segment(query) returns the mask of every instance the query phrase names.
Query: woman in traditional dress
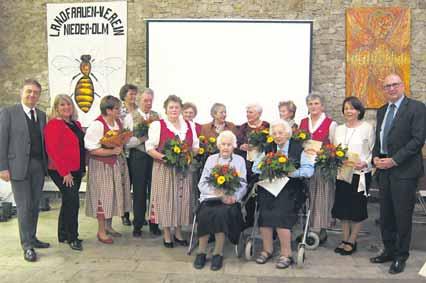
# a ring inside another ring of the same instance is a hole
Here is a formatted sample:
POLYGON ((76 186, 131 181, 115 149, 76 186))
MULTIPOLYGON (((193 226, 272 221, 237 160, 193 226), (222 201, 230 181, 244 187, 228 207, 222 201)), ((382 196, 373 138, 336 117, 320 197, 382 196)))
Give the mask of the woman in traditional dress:
POLYGON ((187 102, 183 104, 182 113, 183 117, 185 120, 195 124, 195 127, 197 135, 198 137, 201 133, 201 124, 196 123, 194 120, 197 115, 197 108, 195 104, 190 102, 187 102))
POLYGON ((192 219, 191 215, 192 211, 191 199, 192 187, 192 176, 189 171, 182 173, 164 163, 164 157, 163 150, 165 145, 168 140, 176 138, 185 143, 191 149, 195 152, 198 152, 199 142, 195 128, 181 116, 182 100, 178 97, 174 95, 170 95, 164 102, 164 107, 166 114, 166 118, 152 123, 149 129, 148 136, 149 137, 145 144, 147 153, 154 159, 152 174, 150 210, 150 219, 151 223, 160 224, 163 228, 164 246, 168 248, 173 248, 175 243, 184 246, 188 245, 181 232, 181 226, 190 224, 192 219), (174 228, 174 236, 172 237, 172 228, 174 228))
MULTIPOLYGON (((312 213, 311 218, 311 229, 314 231, 319 232, 320 243, 324 243, 327 239, 327 234, 326 230, 330 227, 331 221, 331 209, 333 204, 335 187, 333 180, 326 180, 319 170, 316 170, 310 181, 310 189, 311 209, 312 213)), ((324 144, 328 144, 331 142, 337 123, 335 122, 324 113, 324 102, 323 97, 313 94, 306 97, 306 101, 309 112, 309 116, 301 120, 300 129, 304 130, 310 133, 312 140, 319 141, 324 144)))
POLYGON ((86 195, 86 215, 92 217, 96 217, 98 221, 98 231, 97 236, 99 241, 106 244, 113 244, 113 239, 107 235, 120 238, 121 234, 112 229, 112 216, 123 216, 125 212, 129 212, 131 208, 130 183, 127 164, 123 152, 123 146, 117 146, 113 148, 106 148, 101 145, 100 141, 105 134, 111 130, 118 131, 122 129, 122 124, 119 118, 121 101, 115 97, 110 95, 102 98, 100 104, 101 115, 96 120, 91 123, 86 132, 84 140, 86 149, 89 151, 88 176, 86 195))
POLYGON ((352 181, 349 183, 338 178, 336 181, 336 190, 334 204, 332 210, 332 216, 341 221, 343 231, 342 236, 342 241, 334 251, 343 255, 349 255, 356 251, 357 247, 356 241, 358 234, 361 229, 362 221, 368 218, 367 207, 367 199, 368 191, 371 181, 371 173, 372 165, 371 161, 375 138, 374 128, 368 122, 362 121, 365 111, 363 104, 358 98, 352 96, 346 98, 343 103, 342 110, 345 119, 345 123, 337 127, 335 133, 332 143, 336 145, 341 144, 345 149, 347 146, 349 155, 357 155, 349 161, 353 164, 347 164, 354 167, 354 171, 352 177, 352 181))
MULTIPOLYGON (((291 230, 297 221, 297 215, 305 199, 304 184, 303 178, 310 178, 314 172, 314 165, 310 158, 303 152, 302 142, 291 139, 292 131, 290 126, 285 120, 279 120, 271 123, 270 132, 274 140, 275 145, 272 150, 274 152, 278 151, 286 155, 288 159, 295 162, 296 170, 288 174, 289 180, 276 197, 265 188, 261 187, 258 190, 259 223, 261 236, 263 241, 263 250, 256 260, 256 263, 263 264, 272 258, 273 250, 273 233, 275 229, 280 242, 280 256, 276 264, 276 268, 283 269, 288 267, 293 263, 291 247, 291 230)), ((259 164, 265 155, 260 155, 253 165, 253 172, 260 173, 259 164)))
POLYGON ((223 262, 223 248, 225 239, 225 235, 236 245, 243 226, 243 221, 241 213, 241 207, 239 203, 246 192, 246 171, 244 159, 240 156, 232 153, 236 145, 236 136, 230 131, 222 131, 217 138, 217 145, 219 150, 218 154, 211 155, 207 160, 198 186, 201 194, 200 199, 201 204, 197 216, 198 221, 199 251, 194 262, 194 268, 199 269, 204 267, 206 260, 206 256, 209 234, 215 234, 215 247, 211 262, 211 270, 217 270, 221 269, 223 262), (241 178, 240 185, 235 191, 234 195, 225 195, 211 185, 208 180, 214 167, 219 164, 222 165, 228 165, 236 170, 241 178))

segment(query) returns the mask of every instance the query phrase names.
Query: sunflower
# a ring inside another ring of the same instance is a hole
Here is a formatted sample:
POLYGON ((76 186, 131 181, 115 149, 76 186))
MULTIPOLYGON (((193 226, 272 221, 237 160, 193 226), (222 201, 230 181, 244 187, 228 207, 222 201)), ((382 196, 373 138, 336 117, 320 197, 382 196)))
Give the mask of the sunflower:
POLYGON ((203 155, 205 153, 205 149, 203 148, 199 148, 198 153, 199 155, 203 155))
POLYGON ((176 154, 179 154, 181 151, 180 147, 176 146, 175 147, 174 145, 173 150, 176 154))
POLYGON ((280 163, 284 163, 287 162, 287 158, 283 156, 282 156, 278 158, 278 162, 280 163))
POLYGON ((210 137, 209 140, 210 143, 215 143, 216 142, 216 138, 214 137, 210 137))
POLYGON ((342 157, 346 154, 342 151, 338 150, 337 152, 336 150, 336 154, 338 157, 342 157))
POLYGON ((272 138, 274 137, 268 136, 267 141, 267 143, 272 143, 274 139, 272 138))
POLYGON ((306 134, 302 132, 302 133, 299 134, 299 138, 303 140, 306 139, 306 134))
POLYGON ((217 182, 220 186, 221 185, 225 182, 225 177, 224 176, 221 176, 217 177, 217 182))

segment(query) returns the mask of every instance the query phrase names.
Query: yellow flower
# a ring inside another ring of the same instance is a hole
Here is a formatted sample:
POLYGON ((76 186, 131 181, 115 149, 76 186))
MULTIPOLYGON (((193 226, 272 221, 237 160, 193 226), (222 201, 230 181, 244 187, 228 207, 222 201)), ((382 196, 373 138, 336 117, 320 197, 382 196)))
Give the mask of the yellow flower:
POLYGON ((265 129, 261 131, 263 132, 261 133, 269 134, 269 131, 267 129, 265 129))
POLYGON ((181 150, 178 146, 174 146, 173 149, 174 152, 178 154, 182 151, 181 150))
POLYGON ((200 134, 199 139, 200 141, 204 141, 205 140, 205 136, 201 135, 200 134))
POLYGON ((257 166, 258 169, 261 169, 263 166, 263 162, 260 162, 257 166))
POLYGON ((274 137, 268 136, 267 141, 267 143, 272 143, 274 139, 272 138, 274 137))
POLYGON ((306 139, 306 134, 304 133, 300 133, 299 136, 299 138, 303 140, 306 139))
POLYGON ((345 155, 344 152, 339 150, 340 151, 336 151, 336 155, 339 157, 343 157, 345 155))
POLYGON ((209 140, 210 143, 215 143, 216 142, 216 138, 214 137, 210 137, 209 140))
POLYGON ((217 183, 220 185, 222 185, 225 181, 225 177, 223 176, 219 176, 217 179, 217 183))
POLYGON ((278 158, 278 162, 280 163, 284 163, 287 162, 287 158, 283 156, 282 156, 278 158))
POLYGON ((199 148, 198 153, 199 155, 203 155, 205 153, 205 149, 203 148, 199 148))

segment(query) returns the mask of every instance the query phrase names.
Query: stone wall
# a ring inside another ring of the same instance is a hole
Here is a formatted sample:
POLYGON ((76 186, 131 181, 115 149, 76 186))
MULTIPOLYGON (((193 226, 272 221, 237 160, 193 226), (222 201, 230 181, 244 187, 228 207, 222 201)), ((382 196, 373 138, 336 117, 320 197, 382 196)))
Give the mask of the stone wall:
MULTIPOLYGON (((426 0, 263 0, 128 0, 128 47, 127 80, 141 86, 145 86, 145 26, 144 19, 153 18, 226 18, 259 19, 314 20, 313 90, 325 96, 330 115, 341 122, 340 105, 345 95, 345 9, 350 7, 371 6, 395 6, 410 7, 412 11, 411 89, 413 98, 426 101, 426 0)), ((0 96, 0 106, 12 104, 18 101, 18 93, 20 85, 24 78, 31 77, 38 79, 43 84, 43 95, 42 106, 46 107, 48 102, 47 38, 46 33, 46 1, 38 0, 16 0, 12 1, 0 1, 0 85, 2 89, 0 96)), ((48 3, 84 2, 71 0, 52 0, 48 3)), ((374 115, 374 111, 369 111, 367 117, 371 119, 374 115)))

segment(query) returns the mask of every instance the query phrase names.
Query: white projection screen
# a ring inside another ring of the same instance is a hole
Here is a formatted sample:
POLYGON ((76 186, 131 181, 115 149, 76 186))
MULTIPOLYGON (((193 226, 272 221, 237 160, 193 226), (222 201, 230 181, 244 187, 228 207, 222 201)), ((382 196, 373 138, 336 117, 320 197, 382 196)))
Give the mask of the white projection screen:
POLYGON ((164 114, 162 104, 167 95, 174 94, 180 96, 184 102, 194 102, 198 109, 197 123, 211 122, 210 109, 213 103, 218 102, 225 104, 227 108, 227 120, 239 124, 246 122, 245 108, 248 104, 259 103, 263 108, 262 120, 271 121, 279 119, 278 102, 285 100, 293 100, 297 106, 296 123, 307 114, 305 99, 311 88, 312 36, 312 21, 271 21, 229 20, 147 20, 147 85, 155 91, 154 108, 164 114))

